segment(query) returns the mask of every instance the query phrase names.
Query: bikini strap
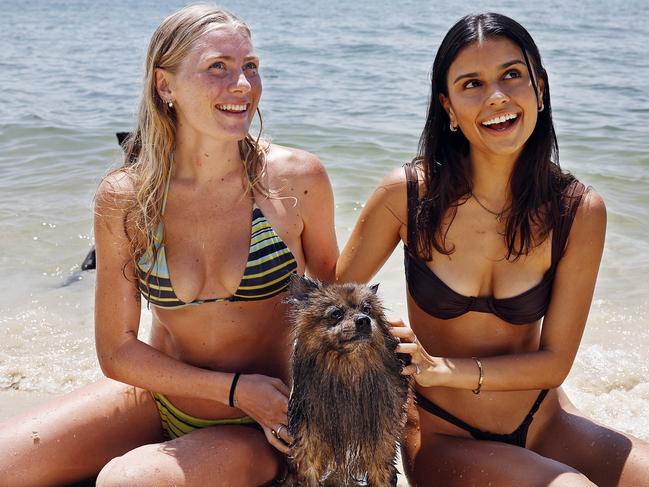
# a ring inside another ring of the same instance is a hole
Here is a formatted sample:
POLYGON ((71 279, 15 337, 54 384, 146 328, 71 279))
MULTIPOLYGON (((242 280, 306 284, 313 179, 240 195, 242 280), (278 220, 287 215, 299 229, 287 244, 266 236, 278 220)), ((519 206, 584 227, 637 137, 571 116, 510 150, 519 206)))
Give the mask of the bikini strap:
POLYGON ((416 404, 420 406, 428 412, 439 417, 452 424, 468 432, 474 437, 483 433, 481 430, 470 425, 447 411, 431 401, 420 393, 419 391, 415 391, 416 404))
POLYGON ((412 253, 416 253, 417 242, 416 221, 417 212, 419 200, 418 176, 414 161, 404 164, 407 183, 407 213, 408 217, 407 226, 407 240, 406 244, 412 253))
POLYGON ((561 213, 559 225, 553 230, 552 247, 552 268, 556 266, 564 253, 572 226, 583 195, 588 190, 583 184, 574 179, 565 189, 562 196, 561 205, 561 213))
POLYGON ((167 181, 166 181, 164 193, 163 198, 162 211, 161 213, 163 216, 166 208, 168 193, 170 185, 172 168, 174 166, 170 166, 169 172, 167 176, 167 181))
POLYGON ((528 413, 528 417, 531 419, 538 410, 541 404, 545 398, 549 391, 548 389, 543 389, 537 397, 536 401, 535 402, 528 413))
POLYGON ((539 408, 549 391, 548 389, 542 389, 538 396, 525 418, 516 430, 507 436, 514 442, 512 443, 525 448, 527 435, 535 414, 539 408))

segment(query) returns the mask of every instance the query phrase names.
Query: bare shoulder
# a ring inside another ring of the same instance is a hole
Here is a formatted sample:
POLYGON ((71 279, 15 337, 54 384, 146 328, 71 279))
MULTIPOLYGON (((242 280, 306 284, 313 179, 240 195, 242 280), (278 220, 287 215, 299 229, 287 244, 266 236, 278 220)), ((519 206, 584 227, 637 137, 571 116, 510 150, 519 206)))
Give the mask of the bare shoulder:
POLYGON ((270 177, 304 177, 308 178, 313 177, 318 178, 326 175, 326 171, 324 165, 318 157, 311 153, 304 150, 279 145, 275 144, 271 144, 267 157, 267 170, 270 177))
POLYGON ((589 248, 597 249, 600 253, 603 248, 606 230, 606 223, 607 219, 605 203, 602 197, 593 188, 587 188, 584 192, 579 203, 568 239, 567 247, 568 253, 572 249, 574 256, 583 258, 585 250, 589 248))
POLYGON ((585 191, 579 204, 575 218, 574 226, 580 231, 586 232, 601 231, 605 229, 607 217, 606 208, 603 198, 592 188, 588 187, 585 191))
POLYGON ((405 195, 407 188, 407 181, 405 172, 403 167, 397 167, 390 171, 382 180, 377 187, 377 190, 381 190, 381 191, 391 195, 405 195))
POLYGON ((103 178, 98 187, 95 197, 95 209, 96 217, 100 219, 105 216, 115 216, 116 212, 120 214, 124 212, 132 200, 135 189, 135 179, 134 175, 122 169, 111 172, 103 178))
POLYGON ((266 169, 267 185, 269 189, 277 191, 284 196, 295 196, 302 200, 307 196, 316 196, 331 193, 331 186, 325 166, 318 157, 304 150, 272 144, 268 153, 266 169))
POLYGON ((380 182, 367 203, 371 207, 384 207, 402 223, 406 222, 407 210, 407 179, 403 167, 397 167, 390 171, 380 182))
POLYGON ((598 193, 591 187, 586 190, 582 198, 578 212, 586 212, 589 216, 600 217, 606 217, 606 208, 605 203, 601 195, 598 193))

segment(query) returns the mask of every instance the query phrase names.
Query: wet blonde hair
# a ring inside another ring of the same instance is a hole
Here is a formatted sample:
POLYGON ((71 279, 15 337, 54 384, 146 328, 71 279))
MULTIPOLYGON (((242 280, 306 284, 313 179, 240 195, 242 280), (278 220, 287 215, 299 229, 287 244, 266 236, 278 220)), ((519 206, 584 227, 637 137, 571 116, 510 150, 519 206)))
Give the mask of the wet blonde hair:
MULTIPOLYGON (((135 262, 145 253, 151 253, 153 265, 158 255, 155 241, 157 228, 162 218, 163 203, 166 185, 169 180, 176 140, 176 113, 159 95, 156 86, 155 69, 161 68, 174 73, 193 47, 196 41, 210 31, 227 25, 244 32, 251 38, 250 29, 244 22, 229 12, 214 6, 200 4, 188 6, 167 17, 154 32, 149 45, 146 60, 143 92, 140 103, 136 129, 126 142, 124 166, 119 170, 126 172, 133 179, 134 188, 132 200, 125 217, 125 227, 135 262)), ((261 128, 256 138, 248 134, 239 143, 239 149, 244 168, 243 175, 246 194, 255 189, 264 194, 268 194, 261 183, 264 171, 268 146, 267 140, 260 144, 261 128)))

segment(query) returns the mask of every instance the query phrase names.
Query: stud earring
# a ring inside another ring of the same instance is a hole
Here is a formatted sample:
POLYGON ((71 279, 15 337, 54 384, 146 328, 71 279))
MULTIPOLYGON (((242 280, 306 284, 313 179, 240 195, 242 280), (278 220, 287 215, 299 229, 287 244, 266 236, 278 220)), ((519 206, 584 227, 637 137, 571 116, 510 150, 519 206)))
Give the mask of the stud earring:
POLYGON ((169 108, 173 108, 173 101, 171 100, 170 99, 167 103, 169 108))
POLYGON ((457 132, 457 130, 458 130, 456 126, 454 126, 452 120, 449 124, 449 128, 451 132, 457 132))

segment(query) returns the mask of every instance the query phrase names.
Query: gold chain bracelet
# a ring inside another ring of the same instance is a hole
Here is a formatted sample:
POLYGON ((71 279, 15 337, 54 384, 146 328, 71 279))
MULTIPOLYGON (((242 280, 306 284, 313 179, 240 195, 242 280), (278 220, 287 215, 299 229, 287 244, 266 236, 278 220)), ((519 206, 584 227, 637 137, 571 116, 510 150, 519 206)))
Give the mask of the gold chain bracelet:
POLYGON ((483 386, 484 376, 483 367, 480 359, 476 357, 472 357, 473 361, 474 359, 479 369, 479 376, 478 385, 476 389, 472 389, 472 392, 477 395, 479 395, 481 390, 482 384, 483 386))

